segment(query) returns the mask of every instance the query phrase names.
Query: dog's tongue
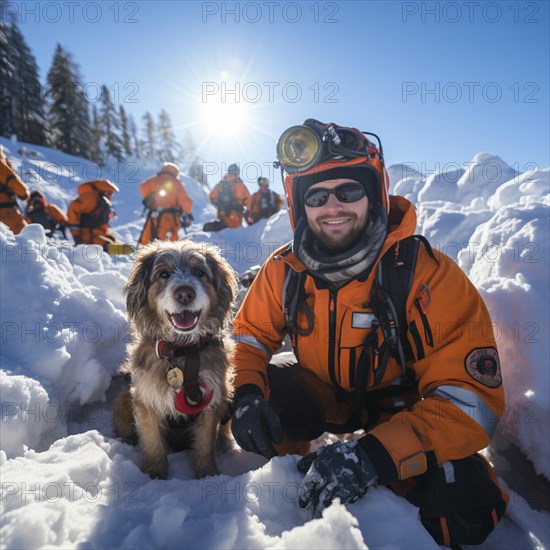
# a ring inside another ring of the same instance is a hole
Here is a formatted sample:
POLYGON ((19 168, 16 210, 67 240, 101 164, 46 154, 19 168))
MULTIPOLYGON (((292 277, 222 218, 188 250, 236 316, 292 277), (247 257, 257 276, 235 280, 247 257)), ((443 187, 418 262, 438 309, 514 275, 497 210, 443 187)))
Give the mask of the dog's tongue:
POLYGON ((196 325, 198 318, 196 314, 190 311, 186 311, 182 313, 171 314, 171 319, 174 326, 180 329, 184 330, 188 330, 192 328, 196 325))

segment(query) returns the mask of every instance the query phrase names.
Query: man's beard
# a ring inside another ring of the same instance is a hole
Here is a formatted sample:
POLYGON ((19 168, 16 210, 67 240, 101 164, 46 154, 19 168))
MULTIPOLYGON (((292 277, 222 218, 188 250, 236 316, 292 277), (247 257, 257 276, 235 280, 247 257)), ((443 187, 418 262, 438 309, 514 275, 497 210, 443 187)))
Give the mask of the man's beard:
POLYGON ((317 228, 309 228, 318 241, 318 247, 321 252, 329 255, 337 253, 340 254, 354 248, 363 237, 366 229, 367 221, 366 219, 363 225, 355 227, 354 229, 344 236, 339 238, 332 238, 317 228))
MULTIPOLYGON (((324 232, 312 229, 305 217, 298 221, 294 234, 292 248, 298 260, 314 275, 334 285, 341 285, 366 272, 373 264, 387 234, 387 213, 380 205, 375 205, 368 213, 364 228, 360 226, 347 232, 336 239, 327 239, 324 232)), ((350 219, 354 219, 352 214, 350 219)))

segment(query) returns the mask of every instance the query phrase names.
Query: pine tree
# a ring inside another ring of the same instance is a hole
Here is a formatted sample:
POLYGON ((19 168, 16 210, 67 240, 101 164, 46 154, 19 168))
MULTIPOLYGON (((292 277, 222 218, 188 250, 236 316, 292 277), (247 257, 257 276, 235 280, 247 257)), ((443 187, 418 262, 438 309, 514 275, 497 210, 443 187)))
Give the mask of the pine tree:
MULTIPOLYGON (((38 68, 35 59, 14 20, 9 24, 4 21, 0 21, 0 134, 7 136, 16 133, 20 140, 41 145, 46 142, 45 129, 44 101, 38 76, 38 68)), ((5 3, 0 0, 0 11, 5 3)))
POLYGON ((52 65, 47 77, 49 89, 47 95, 50 101, 48 116, 50 127, 49 143, 55 148, 67 153, 88 158, 90 142, 90 124, 88 108, 88 102, 84 94, 78 66, 74 63, 70 54, 57 44, 52 65))
POLYGON ((188 131, 186 136, 185 145, 183 149, 184 167, 185 172, 191 177, 200 183, 204 188, 208 189, 208 178, 204 171, 202 161, 198 155, 194 141, 190 132, 188 131))
POLYGON ((92 120, 90 138, 90 146, 89 159, 101 166, 105 166, 105 156, 104 147, 105 137, 100 121, 96 106, 93 104, 92 113, 92 120))
MULTIPOLYGON (((0 19, 0 135, 8 137, 15 131, 13 117, 15 109, 14 103, 16 98, 15 67, 9 39, 9 25, 0 19)), ((0 2, 0 8, 2 7, 0 2)))
POLYGON ((141 143, 138 136, 137 126, 134 119, 132 115, 128 115, 129 126, 129 130, 131 142, 131 147, 134 152, 135 157, 142 158, 142 154, 141 143))
POLYGON ((14 129, 20 140, 44 146, 46 142, 46 125, 44 109, 44 100, 38 76, 38 65, 17 25, 13 24, 10 29, 10 45, 15 58, 14 62, 17 85, 17 94, 15 98, 16 106, 14 114, 14 129))
POLYGON ((105 84, 101 88, 100 123, 105 135, 105 152, 107 157, 112 156, 120 163, 124 158, 122 141, 120 136, 121 130, 121 124, 119 116, 114 104, 111 98, 109 90, 105 84))
POLYGON ((157 155, 155 146, 157 133, 155 125, 154 120, 151 114, 147 111, 143 117, 144 125, 145 123, 144 134, 144 139, 142 143, 142 153, 145 158, 156 158, 157 155))
POLYGON ((121 127, 121 137, 124 155, 125 159, 133 155, 133 151, 130 134, 130 122, 123 105, 120 105, 119 112, 121 127))
POLYGON ((209 189, 208 180, 207 176, 204 171, 203 164, 197 156, 193 163, 190 167, 188 171, 189 176, 199 182, 205 189, 209 189))
POLYGON ((166 111, 162 110, 159 116, 158 129, 158 142, 159 140, 158 152, 159 158, 164 162, 175 162, 178 150, 181 149, 175 138, 170 117, 166 111))

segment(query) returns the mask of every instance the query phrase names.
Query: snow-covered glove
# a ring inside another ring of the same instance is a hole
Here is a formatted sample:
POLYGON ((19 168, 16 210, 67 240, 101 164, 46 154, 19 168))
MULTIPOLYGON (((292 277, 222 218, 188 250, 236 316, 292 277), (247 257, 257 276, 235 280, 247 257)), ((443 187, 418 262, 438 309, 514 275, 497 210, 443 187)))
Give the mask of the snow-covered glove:
POLYGON ((298 493, 300 507, 304 508, 313 507, 313 518, 320 518, 322 511, 332 503, 333 499, 338 498, 342 504, 354 502, 366 493, 369 486, 376 482, 378 477, 377 473, 366 451, 355 440, 351 441, 339 441, 321 448, 299 460, 297 466, 299 471, 306 474, 301 483, 298 493))
POLYGON ((243 395, 237 399, 231 425, 232 433, 239 446, 245 450, 260 454, 269 459, 277 455, 272 443, 281 443, 284 436, 283 430, 278 417, 270 405, 261 395, 250 393, 243 395))

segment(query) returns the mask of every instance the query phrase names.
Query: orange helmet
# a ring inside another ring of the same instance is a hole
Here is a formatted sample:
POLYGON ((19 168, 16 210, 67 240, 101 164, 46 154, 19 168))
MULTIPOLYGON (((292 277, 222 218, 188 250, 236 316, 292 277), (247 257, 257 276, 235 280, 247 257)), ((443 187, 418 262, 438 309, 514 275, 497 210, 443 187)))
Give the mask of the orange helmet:
POLYGON ((304 215, 304 193, 310 186, 325 180, 341 178, 349 178, 362 183, 371 203, 378 203, 389 213, 389 178, 385 169, 380 139, 374 134, 362 132, 354 128, 341 127, 332 123, 325 124, 313 119, 307 119, 303 125, 291 127, 282 134, 277 144, 277 156, 278 160, 275 164, 285 172, 284 187, 288 203, 291 224, 294 230, 298 220, 304 215), (373 135, 378 141, 378 148, 365 135, 373 135))

